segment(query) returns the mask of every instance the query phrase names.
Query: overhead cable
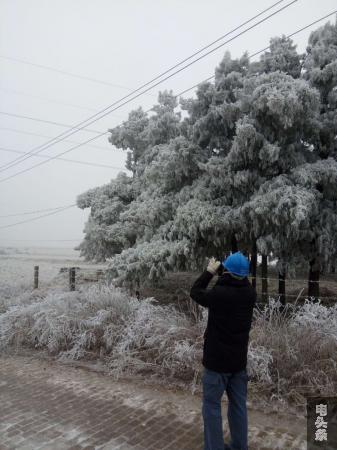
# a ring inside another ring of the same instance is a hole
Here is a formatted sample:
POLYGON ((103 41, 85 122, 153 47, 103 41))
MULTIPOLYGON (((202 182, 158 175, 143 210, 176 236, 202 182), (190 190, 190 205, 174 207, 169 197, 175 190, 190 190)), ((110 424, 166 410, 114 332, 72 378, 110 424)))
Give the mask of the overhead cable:
POLYGON ((4 55, 0 55, 0 58, 6 60, 31 66, 55 72, 72 77, 93 82, 96 83, 109 86, 129 91, 132 91, 132 88, 117 84, 105 81, 90 77, 77 74, 56 68, 49 66, 32 62, 24 59, 4 55))
MULTIPOLYGON (((298 1, 299 0, 294 0, 260 20, 224 42, 208 51, 169 75, 154 84, 151 83, 161 78, 185 62, 191 59, 220 40, 257 18, 283 1, 281 0, 271 6, 242 24, 193 54, 187 58, 186 58, 167 70, 120 99, 83 121, 77 124, 73 127, 57 136, 51 140, 29 151, 26 156, 16 158, 20 161, 13 160, 12 164, 8 164, 4 170, 18 164, 36 154, 41 152, 90 125, 124 106, 152 89, 167 80, 209 55, 221 48, 228 43, 236 39, 282 11, 298 1), (132 96, 132 95, 140 91, 137 95, 132 96), (144 91, 140 90, 147 87, 144 91), (118 105, 114 109, 114 105, 118 105)), ((102 136, 107 133, 106 131, 102 136)))
MULTIPOLYGON (((51 157, 47 160, 32 166, 5 178, 0 180, 0 183, 15 177, 21 174, 33 169, 54 159, 59 156, 63 156, 65 154, 78 148, 83 145, 90 143, 96 139, 101 136, 96 136, 92 138, 65 151, 60 153, 55 156, 51 157)), ((288 37, 293 36, 327 18, 337 13, 337 10, 336 10, 326 15, 303 27, 287 36, 288 37)), ((214 78, 214 74, 208 78, 190 88, 186 89, 175 96, 177 98, 185 93, 194 89, 205 82, 214 78)), ((270 48, 269 46, 247 57, 250 58, 259 54, 265 51, 270 48)), ((108 131, 104 133, 102 135, 110 133, 108 131)))
MULTIPOLYGON (((126 168, 99 163, 96 163, 78 160, 63 158, 58 157, 55 159, 62 161, 80 164, 83 165, 91 166, 96 167, 107 168, 117 170, 126 170, 126 168)), ((13 149, 3 148, 5 147, 0 147, 0 151, 4 151, 19 154, 23 154, 26 152, 13 149)), ((43 158, 45 159, 50 157, 47 155, 35 155, 35 157, 39 158, 43 158)))
MULTIPOLYGON (((27 135, 31 136, 35 136, 43 138, 48 138, 52 137, 44 134, 42 134, 28 131, 15 128, 5 127, 0 127, 0 130, 9 131, 15 133, 27 135)), ((119 149, 115 148, 112 149, 110 144, 109 143, 109 147, 105 147, 102 145, 92 145, 87 147, 89 147, 101 150, 107 151, 111 153, 114 152, 118 152, 125 153, 124 150, 119 149)), ((79 142, 71 140, 64 140, 64 142, 75 144, 78 144, 79 142)), ((26 151, 21 153, 26 154, 26 151)))
POLYGON ((67 207, 71 207, 74 205, 67 205, 63 206, 60 206, 52 208, 48 208, 44 209, 31 211, 27 212, 17 213, 5 215, 0 215, 0 218, 17 217, 17 216, 28 215, 38 214, 44 212, 57 211, 55 210, 63 209, 67 207))
MULTIPOLYGON (((299 29, 292 33, 286 36, 286 38, 290 38, 320 22, 336 14, 337 14, 337 10, 334 11, 299 29)), ((178 94, 177 97, 183 95, 188 92, 198 87, 202 84, 211 80, 215 78, 214 74, 209 77, 191 87, 186 89, 178 94)), ((248 60, 270 49, 270 45, 248 56, 248 60)))
POLYGON ((78 238, 76 239, 6 239, 6 241, 15 242, 73 242, 80 241, 84 238, 78 238))
MULTIPOLYGON (((27 115, 23 115, 9 112, 5 111, 0 111, 0 114, 12 117, 28 120, 44 123, 49 124, 56 125, 56 126, 68 128, 69 126, 67 124, 49 120, 33 117, 27 115)), ((85 128, 78 129, 80 128, 77 129, 80 130, 86 131, 92 133, 100 134, 101 132, 102 131, 85 128)))
POLYGON ((75 206, 77 205, 75 204, 68 206, 49 213, 33 218, 7 225, 1 226, 0 225, 0 229, 10 228, 18 225, 27 223, 38 220, 45 217, 57 214, 57 213, 62 212, 66 210, 75 206))
POLYGON ((25 92, 19 91, 12 89, 0 87, 0 90, 6 93, 18 95, 25 96, 39 100, 46 102, 57 104, 68 107, 80 109, 88 111, 96 111, 96 109, 91 107, 87 107, 80 105, 75 104, 61 101, 60 100, 52 99, 37 95, 31 94, 25 92))

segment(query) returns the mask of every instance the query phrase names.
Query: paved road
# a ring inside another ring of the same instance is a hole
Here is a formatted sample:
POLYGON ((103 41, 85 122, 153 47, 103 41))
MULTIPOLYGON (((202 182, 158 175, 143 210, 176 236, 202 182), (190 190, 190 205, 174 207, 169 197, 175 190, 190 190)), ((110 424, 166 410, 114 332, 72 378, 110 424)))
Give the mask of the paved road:
MULTIPOLYGON (((99 450, 202 450, 202 425, 200 415, 200 397, 180 392, 169 391, 163 388, 146 386, 139 381, 129 382, 117 382, 105 375, 84 369, 61 364, 50 360, 42 360, 34 356, 12 356, 0 355, 0 450, 99 450)), ((251 450, 290 449, 298 450, 306 448, 304 437, 304 423, 291 418, 287 421, 273 416, 250 411, 250 432, 251 450)))

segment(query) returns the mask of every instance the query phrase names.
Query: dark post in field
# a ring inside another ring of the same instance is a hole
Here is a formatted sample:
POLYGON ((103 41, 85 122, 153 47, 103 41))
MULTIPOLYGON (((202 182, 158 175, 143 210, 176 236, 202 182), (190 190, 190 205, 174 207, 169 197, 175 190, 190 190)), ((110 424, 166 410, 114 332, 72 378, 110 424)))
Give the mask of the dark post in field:
POLYGON ((312 260, 311 260, 309 264, 310 268, 309 270, 308 291, 308 296, 311 297, 315 298, 315 300, 318 300, 319 296, 319 284, 320 274, 319 267, 316 260, 314 259, 312 260))
POLYGON ((278 290, 280 301, 280 302, 284 307, 286 303, 286 286, 285 282, 286 278, 286 274, 285 271, 280 271, 279 274, 279 286, 278 290))
POLYGON ((256 240, 254 240, 253 243, 252 251, 251 253, 250 268, 252 279, 252 285, 256 290, 256 283, 257 265, 257 251, 256 240))
POLYGON ((101 281, 103 278, 104 273, 102 269, 98 269, 96 272, 97 281, 101 281))
POLYGON ((39 279, 39 266, 34 266, 34 289, 38 289, 39 279))
POLYGON ((261 271, 262 285, 262 300, 263 302, 267 302, 268 298, 268 259, 267 255, 263 254, 262 257, 261 271))
POLYGON ((71 267, 70 269, 69 267, 69 287, 70 291, 75 291, 75 283, 76 271, 75 267, 71 267))

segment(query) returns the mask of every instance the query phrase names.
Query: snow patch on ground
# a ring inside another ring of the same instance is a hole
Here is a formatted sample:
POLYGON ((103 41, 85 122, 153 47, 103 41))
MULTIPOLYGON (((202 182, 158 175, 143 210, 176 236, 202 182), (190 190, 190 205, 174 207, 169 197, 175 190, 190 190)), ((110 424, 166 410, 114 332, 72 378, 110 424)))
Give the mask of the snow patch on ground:
POLYGON ((7 249, 1 249, 6 251, 0 251, 0 284, 9 284, 13 286, 21 286, 30 289, 33 287, 34 266, 39 265, 39 279, 42 286, 46 286, 58 275, 61 268, 66 267, 80 266, 84 269, 89 269, 96 270, 105 266, 101 264, 99 265, 86 262, 79 256, 79 252, 71 249, 45 248, 24 248, 20 254, 17 249, 5 248, 7 249))

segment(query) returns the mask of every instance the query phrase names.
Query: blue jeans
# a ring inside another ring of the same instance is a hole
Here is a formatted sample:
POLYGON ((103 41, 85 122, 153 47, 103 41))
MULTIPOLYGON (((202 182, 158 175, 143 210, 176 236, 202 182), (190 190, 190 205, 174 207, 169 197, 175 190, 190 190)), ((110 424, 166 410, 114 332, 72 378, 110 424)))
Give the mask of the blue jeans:
POLYGON ((246 370, 234 373, 223 373, 215 372, 205 368, 203 375, 203 404, 202 411, 204 423, 204 450, 248 450, 248 426, 246 400, 247 398, 247 386, 248 378, 246 370), (231 439, 229 446, 224 444, 223 429, 221 410, 221 400, 225 390, 228 398, 228 408, 227 413, 231 439))

